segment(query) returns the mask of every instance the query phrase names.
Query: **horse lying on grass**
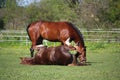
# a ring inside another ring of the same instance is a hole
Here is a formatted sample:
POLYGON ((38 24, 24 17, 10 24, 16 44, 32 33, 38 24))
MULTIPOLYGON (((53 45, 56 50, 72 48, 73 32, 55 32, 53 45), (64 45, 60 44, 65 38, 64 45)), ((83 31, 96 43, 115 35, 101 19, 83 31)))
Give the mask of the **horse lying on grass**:
POLYGON ((61 45, 63 46, 53 47, 49 47, 43 46, 39 47, 39 49, 37 53, 36 53, 34 57, 26 58, 28 57, 21 58, 21 64, 36 65, 64 65, 73 66, 77 65, 77 60, 76 56, 72 54, 68 51, 71 49, 67 46, 65 46, 61 45))

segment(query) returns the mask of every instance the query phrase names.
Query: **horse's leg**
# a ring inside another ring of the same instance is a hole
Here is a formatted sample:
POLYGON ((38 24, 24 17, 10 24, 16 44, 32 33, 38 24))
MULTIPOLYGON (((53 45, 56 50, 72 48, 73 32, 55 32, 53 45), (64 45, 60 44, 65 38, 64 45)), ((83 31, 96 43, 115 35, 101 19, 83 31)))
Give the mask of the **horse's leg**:
POLYGON ((76 47, 75 47, 77 51, 76 57, 78 57, 80 61, 80 63, 85 63, 86 61, 86 53, 85 55, 86 51, 85 48, 81 48, 78 46, 76 47))
POLYGON ((80 58, 80 62, 83 63, 87 62, 86 61, 86 56, 85 52, 82 52, 79 58, 80 58))
POLYGON ((64 45, 63 41, 62 43, 61 41, 61 45, 64 45))
POLYGON ((41 37, 39 37, 36 43, 36 46, 35 47, 37 51, 38 51, 41 46, 44 46, 42 45, 43 43, 43 38, 41 37))
POLYGON ((65 45, 70 46, 71 45, 70 42, 71 41, 69 37, 68 39, 64 41, 64 43, 65 45))
POLYGON ((30 49, 31 55, 32 58, 34 54, 34 50, 38 50, 38 46, 35 45, 39 45, 42 44, 43 39, 41 37, 37 39, 35 38, 34 38, 30 41, 32 41, 32 45, 30 49))
POLYGON ((40 36, 37 40, 36 45, 44 44, 43 43, 43 38, 41 37, 40 36))
POLYGON ((35 46, 39 44, 42 43, 42 39, 41 41, 39 37, 38 39, 35 37, 33 37, 31 38, 32 44, 30 49, 31 55, 32 58, 34 54, 34 50, 36 50, 38 48, 35 46))
POLYGON ((36 40, 32 41, 32 45, 30 49, 31 55, 32 58, 34 54, 34 50, 36 45, 36 41, 34 41, 36 40))
POLYGON ((31 57, 33 57, 34 50, 31 46, 30 50, 31 54, 31 57))
POLYGON ((70 38, 66 39, 61 39, 61 44, 64 45, 69 46, 67 47, 71 46, 70 42, 71 42, 70 38))
POLYGON ((77 49, 73 46, 71 44, 72 39, 70 38, 67 39, 62 41, 63 44, 67 46, 72 50, 73 50, 77 49))
POLYGON ((76 55, 71 55, 73 56, 73 60, 71 64, 68 64, 68 66, 77 66, 78 64, 77 58, 76 55))

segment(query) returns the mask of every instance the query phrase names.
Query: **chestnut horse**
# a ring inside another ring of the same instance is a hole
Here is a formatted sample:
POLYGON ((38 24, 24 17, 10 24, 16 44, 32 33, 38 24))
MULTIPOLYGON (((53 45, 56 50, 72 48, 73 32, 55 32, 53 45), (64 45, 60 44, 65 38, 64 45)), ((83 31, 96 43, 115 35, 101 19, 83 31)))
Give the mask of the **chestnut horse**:
POLYGON ((81 33, 72 23, 68 22, 53 22, 42 21, 38 21, 31 23, 27 28, 27 30, 29 37, 32 42, 32 45, 30 49, 31 53, 31 57, 33 57, 33 53, 36 48, 40 46, 36 46, 42 44, 43 40, 44 39, 55 42, 61 42, 62 44, 70 46, 70 42, 73 41, 77 44, 79 44, 76 47, 77 51, 78 49, 77 57, 79 57, 81 63, 82 63, 86 61, 86 48, 84 42, 83 37, 81 33))
POLYGON ((21 64, 36 65, 64 65, 73 66, 77 65, 77 57, 76 59, 75 55, 70 54, 69 50, 71 49, 67 46, 62 46, 64 45, 60 46, 54 47, 49 47, 43 46, 39 47, 39 49, 37 53, 36 53, 34 57, 26 58, 28 57, 21 58, 21 64))

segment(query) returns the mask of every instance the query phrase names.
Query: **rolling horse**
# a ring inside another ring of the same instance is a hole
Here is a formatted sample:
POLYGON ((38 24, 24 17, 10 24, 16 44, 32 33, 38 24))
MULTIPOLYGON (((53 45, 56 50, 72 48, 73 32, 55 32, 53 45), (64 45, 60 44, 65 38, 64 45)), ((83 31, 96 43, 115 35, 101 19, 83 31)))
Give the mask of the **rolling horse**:
POLYGON ((49 41, 57 42, 61 42, 63 46, 64 45, 71 46, 70 42, 73 41, 74 41, 76 45, 75 47, 77 50, 77 55, 75 56, 79 57, 81 63, 85 63, 86 61, 86 48, 85 46, 83 37, 81 33, 78 29, 78 28, 73 25, 72 23, 68 22, 53 22, 41 21, 38 21, 34 22, 28 25, 27 30, 28 35, 30 39, 32 42, 31 49, 30 47, 31 57, 33 57, 34 50, 38 48, 36 47, 39 47, 40 44, 42 44, 44 39, 48 40, 49 41))
POLYGON ((64 65, 73 66, 77 66, 77 60, 75 54, 72 54, 69 52, 71 48, 70 48, 67 46, 62 45, 62 46, 53 47, 49 47, 42 45, 38 48, 38 52, 32 57, 23 57, 19 58, 21 59, 21 64, 34 65, 64 65))

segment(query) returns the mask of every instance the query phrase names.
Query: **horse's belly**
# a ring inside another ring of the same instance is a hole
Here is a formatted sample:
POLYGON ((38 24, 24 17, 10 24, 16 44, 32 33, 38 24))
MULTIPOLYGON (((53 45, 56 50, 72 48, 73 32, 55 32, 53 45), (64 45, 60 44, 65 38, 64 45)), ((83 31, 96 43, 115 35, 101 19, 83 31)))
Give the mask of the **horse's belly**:
POLYGON ((43 33, 42 37, 47 40, 52 41, 59 41, 59 36, 57 32, 47 32, 43 33))

